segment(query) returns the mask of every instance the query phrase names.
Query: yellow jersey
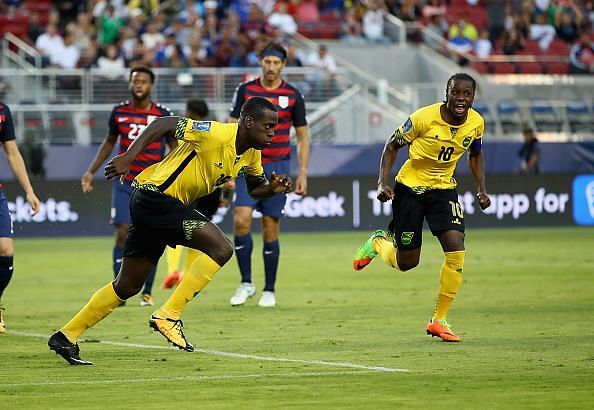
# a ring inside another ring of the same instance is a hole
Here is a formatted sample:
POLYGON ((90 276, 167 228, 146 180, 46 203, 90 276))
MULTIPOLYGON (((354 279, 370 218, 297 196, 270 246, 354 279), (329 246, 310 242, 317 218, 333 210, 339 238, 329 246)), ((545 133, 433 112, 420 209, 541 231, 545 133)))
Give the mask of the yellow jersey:
POLYGON ((228 181, 236 178, 243 173, 256 176, 264 174, 260 151, 252 148, 237 156, 235 144, 238 127, 238 123, 221 123, 213 121, 195 121, 182 116, 178 121, 175 134, 180 143, 162 161, 148 167, 137 176, 133 183, 133 187, 160 192, 175 198, 188 205, 198 198, 207 195, 228 181))
POLYGON ((474 141, 482 138, 484 131, 484 121, 480 114, 470 108, 465 122, 457 127, 446 123, 441 117, 440 110, 441 102, 417 109, 395 132, 395 136, 402 145, 409 144, 409 157, 400 169, 395 180, 409 187, 414 193, 422 193, 432 189, 451 189, 457 185, 453 175, 457 162, 468 149, 474 141))

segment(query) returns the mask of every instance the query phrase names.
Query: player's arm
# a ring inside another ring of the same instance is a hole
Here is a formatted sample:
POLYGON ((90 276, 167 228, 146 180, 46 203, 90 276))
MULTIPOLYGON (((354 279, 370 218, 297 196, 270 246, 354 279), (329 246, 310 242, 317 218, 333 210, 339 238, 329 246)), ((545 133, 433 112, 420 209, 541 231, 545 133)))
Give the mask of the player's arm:
POLYGON ((292 179, 288 176, 284 175, 277 175, 273 172, 272 172, 270 181, 266 178, 265 174, 255 175, 246 174, 245 177, 247 187, 249 195, 256 199, 260 199, 269 197, 279 193, 290 193, 293 187, 292 179))
POLYGON ((117 134, 112 134, 110 131, 105 137, 102 142, 92 161, 87 170, 83 175, 81 179, 81 184, 83 193, 87 193, 93 190, 92 184, 92 180, 95 173, 99 168, 107 159, 111 153, 117 141, 117 134))
POLYGON ((11 140, 3 141, 2 145, 6 155, 7 161, 18 182, 25 192, 27 201, 31 206, 32 210, 31 214, 33 215, 37 214, 40 208, 40 202, 35 194, 29 179, 23 158, 14 139, 11 140))
POLYGON ((385 144, 380 161, 380 167, 377 192, 377 197, 381 202, 385 202, 394 198, 392 176, 391 172, 397 156, 398 150, 409 143, 405 140, 399 127, 388 139, 385 144))
POLYGON ((295 182, 295 193, 301 195, 306 195, 307 191, 307 181, 308 167, 310 155, 310 148, 309 133, 307 125, 305 104, 303 96, 299 93, 297 93, 295 102, 292 113, 292 118, 296 133, 297 141, 297 153, 299 165, 300 166, 299 173, 295 182))
POLYGON ((183 129, 177 127, 179 119, 184 117, 174 116, 166 116, 164 117, 159 117, 152 121, 136 139, 132 143, 126 152, 111 159, 107 164, 105 168, 105 176, 110 179, 118 175, 125 176, 129 171, 130 166, 136 157, 151 143, 158 140, 161 136, 175 131, 176 138, 178 138, 178 131, 183 134, 187 122, 183 122, 183 129))
POLYGON ((490 199, 486 192, 484 164, 485 163, 482 148, 482 139, 479 138, 473 141, 473 142, 469 148, 468 163, 470 169, 474 180, 477 191, 476 195, 481 209, 483 210, 489 207, 491 203, 490 199))
POLYGON ((235 90, 232 99, 232 104, 227 122, 230 123, 234 123, 238 122, 240 114, 242 103, 243 105, 245 95, 244 91, 245 87, 240 83, 235 90))

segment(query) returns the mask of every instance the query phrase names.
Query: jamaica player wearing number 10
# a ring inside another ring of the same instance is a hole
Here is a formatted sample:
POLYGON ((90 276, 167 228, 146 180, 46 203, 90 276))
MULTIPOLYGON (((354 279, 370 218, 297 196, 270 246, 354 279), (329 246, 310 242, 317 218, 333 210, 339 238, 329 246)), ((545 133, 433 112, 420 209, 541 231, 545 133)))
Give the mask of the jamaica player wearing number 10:
POLYGON ((465 251, 464 242, 464 219, 456 189, 456 182, 453 175, 458 160, 468 151, 469 166, 476 186, 479 206, 483 210, 490 206, 490 199, 486 193, 482 139, 484 128, 484 119, 471 108, 476 90, 476 82, 470 75, 459 73, 452 76, 447 82, 445 103, 438 103, 421 108, 412 114, 394 133, 387 141, 381 157, 377 196, 382 203, 392 199, 393 217, 387 231, 377 230, 356 252, 354 258, 354 270, 361 270, 378 255, 387 264, 398 270, 406 271, 418 266, 421 251, 423 219, 426 219, 433 235, 437 237, 444 252, 445 260, 440 273, 440 285, 434 313, 426 328, 428 335, 437 336, 448 342, 457 342, 461 339, 452 331, 445 318, 462 280, 465 251), (399 149, 409 144, 409 157, 397 174, 394 189, 390 188, 391 170, 399 149))

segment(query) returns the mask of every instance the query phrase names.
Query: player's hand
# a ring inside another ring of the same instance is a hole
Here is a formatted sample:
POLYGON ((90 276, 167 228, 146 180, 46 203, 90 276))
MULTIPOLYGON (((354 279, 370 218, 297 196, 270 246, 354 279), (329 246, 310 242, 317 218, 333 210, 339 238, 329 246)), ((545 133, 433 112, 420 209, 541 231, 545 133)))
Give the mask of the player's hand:
POLYGON ((476 196, 478 200, 481 210, 485 210, 486 209, 491 205, 491 201, 488 195, 484 192, 478 192, 476 196))
POLYGON ((394 199, 395 195, 391 187, 382 183, 378 184, 377 195, 377 199, 382 202, 386 202, 390 200, 394 199))
POLYGON ((118 155, 113 158, 109 160, 105 167, 105 177, 109 180, 119 175, 120 177, 120 183, 122 184, 126 175, 128 174, 132 161, 124 154, 118 155))
POLYGON ((295 182, 295 193, 299 195, 304 196, 307 194, 307 175, 303 173, 300 173, 295 182))
POLYGON ((40 202, 38 198, 36 196, 34 192, 30 192, 26 194, 26 199, 27 201, 30 205, 32 209, 31 210, 31 215, 33 216, 37 214, 39 212, 40 208, 40 202))
POLYGON ((292 179, 288 176, 283 174, 277 176, 275 172, 272 172, 270 182, 269 180, 270 188, 276 193, 290 193, 293 189, 293 183, 292 179))
POLYGON ((83 193, 88 193, 92 191, 93 189, 92 182, 93 176, 94 175, 89 172, 85 172, 81 179, 81 184, 83 193))

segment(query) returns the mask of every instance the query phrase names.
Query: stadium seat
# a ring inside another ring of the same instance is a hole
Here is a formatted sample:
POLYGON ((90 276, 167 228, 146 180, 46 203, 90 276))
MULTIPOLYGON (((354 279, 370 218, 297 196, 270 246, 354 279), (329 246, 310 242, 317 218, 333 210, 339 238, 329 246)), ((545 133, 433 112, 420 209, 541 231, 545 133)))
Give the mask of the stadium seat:
POLYGON ((73 121, 72 116, 70 112, 49 112, 50 137, 49 139, 52 144, 74 144, 76 137, 76 130, 73 121))
POLYGON ((519 72, 523 74, 542 74, 544 71, 543 66, 541 63, 535 62, 520 62, 522 63, 518 63, 519 67, 519 72))
POLYGON ((502 100, 497 103, 497 111, 501 124, 504 133, 520 132, 523 128, 525 122, 521 111, 519 107, 515 101, 509 100, 502 100))
POLYGON ((530 107, 530 112, 537 130, 543 132, 560 132, 562 124, 561 119, 555 108, 552 105, 548 99, 532 99, 530 107))
POLYGON ((513 74, 517 73, 518 66, 515 64, 504 62, 497 62, 492 64, 494 74, 513 74))
POLYGON ((489 74, 489 67, 486 62, 478 61, 472 61, 469 66, 480 74, 489 74))
POLYGON ((474 100, 472 108, 480 114, 483 118, 485 122, 485 133, 492 135, 496 132, 496 121, 487 103, 483 100, 478 99, 474 100))
POLYGON ((564 62, 550 62, 546 64, 547 72, 549 74, 558 74, 565 75, 569 73, 569 64, 564 62))
POLYGON ((571 133, 587 133, 591 132, 593 123, 592 114, 589 109, 587 104, 583 101, 573 100, 575 101, 568 101, 566 107, 566 113, 571 133))

